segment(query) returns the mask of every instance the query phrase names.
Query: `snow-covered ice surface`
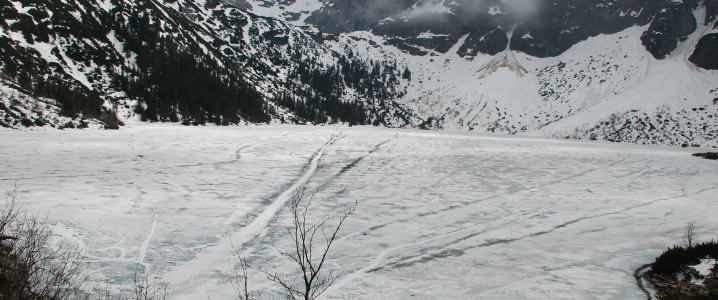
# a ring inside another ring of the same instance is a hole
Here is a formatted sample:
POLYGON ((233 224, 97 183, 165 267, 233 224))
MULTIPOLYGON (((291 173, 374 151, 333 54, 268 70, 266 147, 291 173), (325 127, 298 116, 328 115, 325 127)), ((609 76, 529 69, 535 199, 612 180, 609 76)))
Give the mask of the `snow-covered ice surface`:
MULTIPOLYGON (((0 131, 0 188, 9 190, 17 179, 26 207, 56 223, 57 233, 82 243, 88 254, 88 266, 95 280, 124 285, 139 260, 152 276, 170 284, 169 291, 175 299, 232 299, 234 294, 230 283, 236 265, 232 245, 239 246, 251 264, 291 274, 293 265, 273 248, 288 249, 290 241, 284 227, 290 220, 281 205, 293 187, 305 184, 308 191, 316 192, 312 217, 340 214, 358 200, 358 208, 343 227, 331 253, 329 267, 344 270, 344 276, 325 294, 326 298, 349 299, 612 299, 645 299, 633 277, 634 271, 680 239, 681 228, 687 221, 696 220, 699 240, 715 238, 718 222, 713 213, 718 210, 718 162, 691 157, 692 149, 456 132, 422 131, 363 127, 309 126, 186 127, 169 124, 129 125, 118 131, 0 131)), ((257 289, 272 289, 263 275, 253 273, 251 285, 257 289)))

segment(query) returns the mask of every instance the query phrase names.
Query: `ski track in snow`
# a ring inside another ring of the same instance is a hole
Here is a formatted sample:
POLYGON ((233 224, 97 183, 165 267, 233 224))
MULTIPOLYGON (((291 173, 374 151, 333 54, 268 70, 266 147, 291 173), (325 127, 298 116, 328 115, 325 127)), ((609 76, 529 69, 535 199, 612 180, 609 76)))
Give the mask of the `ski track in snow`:
POLYGON ((282 207, 309 181, 317 167, 319 161, 327 148, 344 135, 343 131, 338 136, 334 136, 313 156, 305 173, 299 178, 290 187, 285 190, 269 205, 248 225, 222 239, 219 244, 197 255, 195 259, 171 271, 163 277, 163 281, 170 283, 175 296, 187 297, 187 299, 193 299, 206 293, 206 290, 198 291, 200 286, 211 289, 213 284, 208 282, 213 272, 218 272, 212 267, 217 267, 217 261, 222 252, 234 251, 232 249, 241 249, 244 244, 256 237, 262 235, 268 224, 282 207))
MULTIPOLYGON (((456 243, 463 241, 489 231, 488 229, 482 230, 476 230, 480 227, 501 228, 501 225, 518 222, 532 215, 536 215, 544 212, 548 209, 555 206, 563 200, 574 195, 568 195, 552 203, 539 208, 508 215, 490 222, 498 224, 492 226, 485 223, 481 223, 468 228, 464 228, 441 235, 416 242, 387 249, 383 251, 371 261, 368 265, 353 273, 347 276, 343 277, 327 291, 327 294, 342 287, 346 283, 354 281, 365 273, 375 272, 387 267, 398 267, 409 266, 414 263, 401 263, 417 257, 422 257, 433 252, 437 249, 445 249, 456 243), (392 262, 381 264, 391 253, 405 251, 409 248, 420 248, 422 251, 418 254, 400 258, 392 262), (423 246, 430 243, 434 246, 423 246), (509 219, 514 219, 512 223, 509 219)), ((664 199, 660 199, 632 207, 619 211, 606 213, 598 215, 579 218, 559 225, 547 231, 537 232, 525 235, 521 237, 506 239, 491 240, 487 242, 465 248, 460 250, 462 252, 465 250, 472 248, 492 246, 500 243, 508 243, 526 237, 536 236, 549 233, 555 230, 583 220, 624 212, 630 209, 650 204, 656 201, 664 200, 677 197, 672 197, 664 199)), ((579 174, 556 180, 543 185, 514 191, 511 193, 517 193, 532 190, 539 189, 545 186, 554 184, 582 176, 583 176, 597 169, 592 169, 579 174)), ((494 196, 469 204, 474 205, 492 199, 494 196)), ((441 212, 442 213, 458 208, 460 207, 451 207, 441 212)), ((392 222, 399 223, 408 219, 392 222)), ((486 158, 486 160, 498 158, 496 157, 486 158)), ((467 204, 459 208, 465 209, 467 204)), ((381 223, 382 227, 388 223, 381 223)))
MULTIPOLYGON (((645 299, 634 278, 635 269, 648 262, 674 242, 683 221, 696 219, 702 228, 701 239, 711 239, 718 225, 711 216, 716 207, 711 200, 718 187, 714 162, 691 157, 695 149, 672 148, 450 132, 357 128, 316 127, 269 126, 228 128, 187 128, 162 124, 126 128, 119 131, 6 132, 8 143, 0 146, 0 167, 8 171, 0 177, 0 183, 16 178, 33 178, 20 181, 29 210, 43 213, 50 208, 50 222, 62 223, 87 245, 88 260, 95 282, 110 280, 119 289, 128 279, 120 270, 142 265, 146 274, 170 285, 168 291, 174 299, 230 299, 234 294, 230 283, 236 262, 233 243, 254 265, 292 274, 294 265, 275 251, 291 244, 284 229, 288 217, 281 213, 284 204, 300 186, 318 191, 313 213, 330 216, 359 199, 358 209, 342 228, 326 266, 345 272, 323 298, 356 299, 406 299, 415 294, 417 299, 518 298, 594 299, 594 294, 623 299, 645 299)), ((262 275, 254 274, 252 291, 278 292, 262 275)))
MULTIPOLYGON (((711 190, 717 190, 718 185, 691 193, 684 192, 680 195, 656 199, 640 204, 613 211, 580 217, 554 226, 549 230, 526 233, 517 237, 493 239, 490 238, 481 243, 467 246, 457 249, 451 246, 491 231, 493 229, 504 229, 515 224, 521 224, 523 220, 530 219, 547 211, 561 202, 576 194, 567 195, 550 204, 539 208, 512 214, 484 223, 482 223, 411 243, 385 249, 376 256, 363 268, 342 277, 334 284, 326 292, 320 299, 327 299, 327 296, 339 290, 346 284, 356 281, 367 273, 375 272, 388 268, 397 268, 406 267, 429 260, 462 255, 468 250, 474 248, 489 247, 494 245, 510 243, 521 239, 534 237, 554 232, 554 231, 582 221, 623 213, 662 201, 701 194, 711 190), (401 256, 402 252, 419 252, 401 256), (391 256, 398 257, 393 259, 387 258, 391 256)), ((541 189, 548 186, 585 176, 590 173, 599 170, 596 168, 536 186, 509 192, 513 194, 527 191, 541 189)), ((458 206, 453 206, 435 213, 442 213, 459 208, 464 209, 470 205, 475 205, 493 198, 506 195, 495 195, 469 204, 458 206)), ((343 237, 336 242, 350 238, 363 232, 391 224, 387 222, 366 228, 343 237)), ((626 177, 641 177, 649 171, 640 174, 630 173, 615 180, 629 186, 636 178, 626 181, 626 177)), ((482 161, 497 160, 502 154, 488 157, 482 161)), ((607 165, 604 169, 620 165, 624 158, 620 157, 622 161, 607 165)), ((401 223, 417 217, 423 217, 419 215, 390 223, 401 223)))
MULTIPOLYGON (((235 163, 241 159, 241 151, 257 145, 260 144, 268 142, 266 141, 268 140, 264 140, 245 145, 240 147, 236 150, 234 159, 228 160, 229 161, 215 163, 214 165, 218 168, 224 165, 235 163)), ((285 134, 280 137, 274 139, 270 139, 270 141, 273 140, 280 140, 288 135, 289 134, 285 134)))

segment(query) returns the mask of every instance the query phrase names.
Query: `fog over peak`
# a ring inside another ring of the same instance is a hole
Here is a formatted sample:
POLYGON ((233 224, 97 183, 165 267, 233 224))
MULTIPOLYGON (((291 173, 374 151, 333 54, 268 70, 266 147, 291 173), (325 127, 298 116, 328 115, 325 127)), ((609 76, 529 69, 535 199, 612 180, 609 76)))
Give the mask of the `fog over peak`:
POLYGON ((444 1, 429 0, 427 1, 421 1, 417 3, 411 8, 403 14, 406 16, 413 17, 420 17, 427 14, 446 13, 451 13, 450 8, 444 5, 444 1))
MULTIPOLYGON (((472 15, 485 16, 487 13, 492 15, 499 14, 503 14, 508 16, 517 21, 521 21, 534 16, 538 13, 538 0, 457 0, 427 0, 422 0, 417 2, 409 8, 404 11, 400 15, 412 17, 420 17, 427 14, 446 13, 459 13, 467 15, 472 15)), ((381 13, 383 8, 389 6, 399 6, 406 1, 394 0, 378 0, 371 3, 366 10, 381 13)))
POLYGON ((513 15, 516 19, 521 20, 528 18, 534 17, 538 12, 538 0, 503 0, 501 4, 502 11, 513 15))

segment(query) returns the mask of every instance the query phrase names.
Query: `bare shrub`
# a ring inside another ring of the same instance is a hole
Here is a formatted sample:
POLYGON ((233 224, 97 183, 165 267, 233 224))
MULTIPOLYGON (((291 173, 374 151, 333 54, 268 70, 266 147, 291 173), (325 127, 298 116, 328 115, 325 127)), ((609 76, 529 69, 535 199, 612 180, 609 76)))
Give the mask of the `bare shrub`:
POLYGON ((163 300, 167 299, 167 286, 157 281, 156 279, 152 278, 148 272, 140 272, 141 266, 138 264, 132 277, 130 282, 131 288, 130 294, 125 296, 121 299, 136 300, 163 300))
POLYGON ((314 195, 304 202, 304 192, 302 188, 286 205, 292 214, 293 224, 287 230, 294 244, 294 249, 287 251, 277 250, 283 255, 293 260, 301 272, 297 277, 291 278, 285 277, 278 273, 272 273, 259 269, 267 275, 269 279, 280 285, 283 289, 288 299, 297 300, 301 299, 308 300, 316 299, 332 285, 342 275, 333 269, 326 269, 325 264, 329 250, 336 238, 340 228, 348 216, 355 212, 356 204, 342 215, 334 227, 328 227, 327 222, 334 218, 325 215, 317 221, 313 223, 307 221, 307 217, 314 195), (315 239, 319 233, 322 237, 324 242, 320 249, 315 249, 315 239))
POLYGON ((257 295, 250 292, 249 287, 249 269, 251 268, 247 261, 245 257, 242 256, 239 249, 239 248, 232 246, 237 256, 239 263, 239 271, 235 274, 235 278, 231 281, 236 294, 240 300, 254 300, 259 299, 259 296, 261 296, 261 292, 257 295))
POLYGON ((692 221, 687 223, 684 227, 684 231, 682 237, 682 243, 684 246, 688 248, 693 247, 695 236, 695 221, 692 221))
POLYGON ((24 210, 15 186, 14 190, 7 193, 6 203, 0 208, 0 299, 13 300, 38 299, 47 300, 73 299, 82 285, 84 277, 79 271, 79 265, 82 260, 82 256, 76 245, 62 240, 51 243, 52 229, 42 220, 24 210))

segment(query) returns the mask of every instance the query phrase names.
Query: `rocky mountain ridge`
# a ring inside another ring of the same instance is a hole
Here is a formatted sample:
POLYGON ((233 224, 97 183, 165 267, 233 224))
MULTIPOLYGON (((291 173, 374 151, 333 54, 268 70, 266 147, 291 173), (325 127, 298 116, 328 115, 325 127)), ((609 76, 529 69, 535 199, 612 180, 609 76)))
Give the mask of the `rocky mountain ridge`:
POLYGON ((31 124, 55 128, 76 127, 92 118, 115 128, 123 120, 138 118, 144 121, 182 122, 187 125, 213 123, 224 125, 246 122, 345 122, 363 124, 372 120, 362 105, 364 100, 390 97, 401 80, 401 70, 392 62, 372 63, 344 57, 321 45, 321 35, 310 28, 304 28, 248 13, 220 1, 180 1, 166 2, 144 1, 81 1, 66 3, 58 0, 4 1, 2 42, 3 54, 3 106, 0 126, 19 129, 31 124), (36 108, 21 99, 35 99, 54 104, 50 107, 36 108), (357 77, 349 88, 350 77, 357 77))
POLYGON ((52 17, 33 16, 47 7, 59 7, 60 0, 6 1, 11 9, 3 9, 4 71, 2 121, 8 127, 70 127, 112 124, 131 119, 224 125, 245 122, 333 123, 338 122, 432 129, 474 130, 651 144, 716 146, 716 65, 718 0, 642 1, 635 0, 553 1, 454 1, 236 0, 226 3, 215 0, 179 0, 162 2, 102 1, 79 0, 63 14, 94 26, 86 31, 63 33, 53 10, 52 17), (87 99, 91 109, 59 99, 56 95, 38 90, 40 76, 43 82, 58 80, 87 99), (8 76, 8 66, 19 57, 56 67, 40 75, 8 76), (197 73, 188 68, 203 70, 206 80, 197 81, 176 74, 197 73), (50 22, 48 39, 37 40, 42 22, 50 22), (196 84, 177 88, 189 80, 196 84))

